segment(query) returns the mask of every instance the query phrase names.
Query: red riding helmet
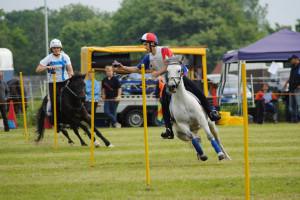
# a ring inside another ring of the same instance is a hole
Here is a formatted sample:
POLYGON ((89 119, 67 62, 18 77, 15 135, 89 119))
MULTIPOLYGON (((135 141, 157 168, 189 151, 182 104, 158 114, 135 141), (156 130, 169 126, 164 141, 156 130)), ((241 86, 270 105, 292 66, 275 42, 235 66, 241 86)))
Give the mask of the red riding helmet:
POLYGON ((148 43, 152 42, 156 45, 158 45, 158 40, 157 36, 153 33, 146 33, 141 37, 140 41, 143 42, 150 42, 148 43))

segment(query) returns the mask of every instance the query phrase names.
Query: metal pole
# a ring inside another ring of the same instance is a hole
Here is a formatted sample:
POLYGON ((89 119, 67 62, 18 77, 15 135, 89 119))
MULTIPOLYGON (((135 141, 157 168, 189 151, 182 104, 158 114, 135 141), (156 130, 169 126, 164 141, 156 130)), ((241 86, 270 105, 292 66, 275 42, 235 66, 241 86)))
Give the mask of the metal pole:
POLYGON ((143 63, 141 68, 142 82, 142 88, 143 106, 143 110, 144 128, 144 135, 145 153, 146 171, 146 183, 149 188, 150 185, 150 170, 149 157, 149 153, 148 136, 147 118, 146 97, 146 89, 145 72, 145 67, 143 63))
POLYGON ((48 54, 48 13, 47 8, 48 10, 47 5, 47 0, 44 0, 44 7, 45 23, 45 48, 46 46, 45 51, 47 57, 48 54))
POLYGON ((20 80, 21 88, 22 104, 23 117, 24 129, 24 135, 27 142, 29 140, 27 127, 27 123, 26 112, 25 103, 24 88, 24 84, 23 79, 22 72, 18 73, 20 74, 20 80))
POLYGON ((56 149, 58 146, 58 142, 57 125, 57 111, 56 96, 57 98, 56 93, 56 89, 57 91, 56 84, 56 73, 52 73, 53 79, 53 98, 52 96, 53 100, 52 111, 54 115, 53 114, 54 118, 54 148, 56 149))
POLYGON ((94 87, 95 83, 94 80, 95 78, 94 69, 92 69, 92 93, 91 110, 91 137, 90 154, 90 166, 93 167, 95 163, 94 152, 94 147, 95 149, 94 144, 94 114, 95 116, 94 109, 94 105, 95 107, 94 103, 95 99, 94 101, 94 93, 95 95, 94 87))
POLYGON ((207 67, 206 56, 206 52, 203 56, 202 54, 202 68, 203 84, 203 88, 204 94, 207 98, 208 94, 208 88, 207 73, 207 67))
POLYGON ((245 200, 250 200, 250 183, 249 162, 248 143, 249 143, 248 138, 249 137, 248 132, 248 107, 247 103, 246 86, 246 64, 244 60, 242 63, 242 74, 243 98, 243 111, 244 129, 244 148, 245 174, 245 200))

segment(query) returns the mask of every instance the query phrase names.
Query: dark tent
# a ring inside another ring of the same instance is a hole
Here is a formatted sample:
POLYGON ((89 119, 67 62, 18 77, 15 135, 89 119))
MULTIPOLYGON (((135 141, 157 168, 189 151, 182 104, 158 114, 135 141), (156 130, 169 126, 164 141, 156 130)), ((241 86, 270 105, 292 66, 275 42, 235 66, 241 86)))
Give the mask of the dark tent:
POLYGON ((300 56, 300 33, 288 30, 289 29, 283 29, 264 38, 246 47, 240 49, 234 52, 227 53, 223 57, 223 61, 226 63, 236 62, 239 60, 243 60, 252 62, 277 61, 286 61, 293 54, 300 56))

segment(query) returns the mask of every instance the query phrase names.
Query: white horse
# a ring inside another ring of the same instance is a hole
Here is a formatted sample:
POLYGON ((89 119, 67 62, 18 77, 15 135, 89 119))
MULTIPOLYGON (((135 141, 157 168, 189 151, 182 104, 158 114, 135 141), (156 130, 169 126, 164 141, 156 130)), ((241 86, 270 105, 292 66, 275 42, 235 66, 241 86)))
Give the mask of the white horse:
POLYGON ((197 152, 197 158, 203 161, 209 159, 204 153, 202 148, 200 144, 200 138, 197 134, 200 128, 203 128, 206 134, 208 139, 216 152, 219 160, 230 159, 223 146, 220 141, 215 123, 210 120, 204 110, 200 104, 198 98, 190 92, 186 90, 183 82, 183 78, 182 67, 178 62, 170 61, 167 69, 168 77, 167 86, 171 94, 170 111, 171 116, 173 120, 173 130, 179 139, 186 141, 191 141, 194 147, 197 152))

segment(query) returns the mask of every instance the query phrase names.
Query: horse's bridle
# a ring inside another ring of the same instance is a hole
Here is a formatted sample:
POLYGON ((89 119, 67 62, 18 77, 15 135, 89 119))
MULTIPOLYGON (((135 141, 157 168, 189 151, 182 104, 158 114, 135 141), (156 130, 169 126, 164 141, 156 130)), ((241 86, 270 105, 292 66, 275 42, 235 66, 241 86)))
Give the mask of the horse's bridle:
POLYGON ((79 99, 84 99, 85 97, 86 96, 81 96, 76 94, 69 86, 70 81, 68 79, 67 83, 64 88, 65 88, 75 97, 79 99))
POLYGON ((176 90, 180 84, 182 79, 182 75, 179 77, 173 77, 169 78, 169 79, 174 81, 176 90))

